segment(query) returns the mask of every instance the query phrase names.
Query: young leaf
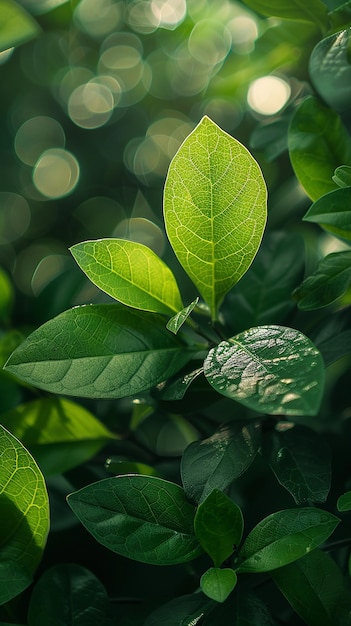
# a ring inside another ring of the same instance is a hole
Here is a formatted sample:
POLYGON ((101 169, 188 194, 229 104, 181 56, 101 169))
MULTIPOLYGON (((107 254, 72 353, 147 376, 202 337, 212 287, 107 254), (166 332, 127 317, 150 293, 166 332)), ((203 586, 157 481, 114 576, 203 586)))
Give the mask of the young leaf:
POLYGON ((303 557, 326 540, 333 532, 340 521, 337 517, 326 511, 310 507, 310 508, 288 509, 276 512, 263 519, 250 533, 244 543, 239 556, 240 560, 237 571, 246 573, 265 572, 279 568, 303 557))
POLYGON ((195 129, 186 139, 171 162, 165 185, 164 196, 164 215, 167 234, 176 256, 210 308, 213 320, 217 318, 218 308, 227 292, 238 282, 251 264, 260 244, 266 220, 266 187, 260 168, 247 149, 217 126, 208 117, 204 117, 195 129))
POLYGON ((285 19, 311 22, 319 25, 322 31, 325 31, 328 25, 328 20, 327 9, 324 3, 320 0, 311 0, 307 3, 302 0, 284 0, 284 3, 279 0, 244 0, 244 4, 263 15, 278 17, 285 19))
POLYGON ((21 7, 18 3, 11 0, 0 0, 0 51, 3 51, 9 48, 17 46, 26 42, 37 36, 41 30, 38 23, 32 18, 30 14, 21 7))
POLYGON ((186 499, 183 489, 175 484, 158 478, 139 475, 127 475, 101 480, 68 496, 68 502, 74 512, 89 532, 103 545, 114 552, 140 562, 159 565, 167 565, 181 563, 192 560, 202 553, 202 549, 194 534, 193 528, 195 509, 186 499))
POLYGON ((208 381, 218 392, 243 404, 256 411, 272 414, 295 415, 315 415, 318 411, 323 391, 324 373, 324 365, 321 355, 310 340, 297 330, 278 326, 262 326, 250 329, 211 349, 204 363, 204 372, 208 381))
POLYGON ((328 553, 317 549, 299 560, 272 572, 271 576, 278 587, 296 612, 307 626, 329 626, 342 625, 346 626, 349 622, 347 616, 351 609, 349 594, 346 590, 345 584, 341 570, 328 553))
POLYGON ((351 282, 351 251, 342 251, 329 254, 320 261, 314 273, 306 278, 297 289, 293 292, 293 296, 298 302, 298 307, 303 310, 315 310, 329 305, 343 295, 347 290, 351 282))
POLYGON ((74 564, 59 564, 45 571, 35 586, 31 596, 28 614, 28 626, 64 626, 76 626, 92 626, 98 624, 102 626, 114 626, 110 613, 110 606, 106 590, 99 580, 89 571, 80 565, 74 564))
POLYGON ((31 581, 31 576, 35 571, 41 559, 49 528, 49 502, 44 479, 35 461, 23 445, 4 428, 0 425, 0 452, 1 466, 0 489, 0 557, 0 578, 6 578, 6 584, 0 586, 0 604, 6 602, 26 587, 31 581))
POLYGON ((151 613, 146 620, 144 626, 170 626, 195 626, 201 623, 204 616, 211 612, 214 602, 200 592, 195 593, 178 597, 161 606, 151 613))
POLYGON ((259 424, 251 422, 244 425, 237 423, 222 428, 207 439, 191 443, 184 451, 181 463, 181 470, 182 480, 186 494, 191 499, 197 502, 204 500, 213 489, 224 490, 249 467, 256 455, 261 443, 261 429, 259 424))
POLYGON ((304 217, 304 221, 321 224, 324 229, 337 236, 351 241, 351 211, 350 207, 351 199, 351 187, 346 187, 337 189, 328 193, 323 196, 312 205, 304 217))
POLYGON ((316 200, 325 194, 336 189, 337 185, 332 180, 335 169, 339 166, 346 164, 351 164, 351 139, 342 124, 337 114, 314 97, 309 97, 300 104, 292 119, 289 131, 289 152, 292 166, 299 181, 312 200, 316 200))
POLYGON ((343 512, 351 510, 351 491, 348 491, 339 497, 337 503, 337 507, 338 511, 343 512))
POLYGON ((84 305, 68 310, 46 323, 30 335, 13 353, 5 366, 7 370, 22 380, 38 387, 55 393, 97 398, 115 398, 133 395, 150 388, 177 372, 190 360, 192 353, 179 338, 174 336, 165 329, 163 318, 155 314, 138 311, 117 305, 84 305))
POLYGON ((20 405, 0 416, 1 423, 29 449, 45 476, 57 473, 62 473, 83 463, 97 453, 107 442, 117 437, 112 433, 85 408, 69 400, 61 398, 42 398, 37 400, 20 405))
POLYGON ((241 541, 243 530, 243 518, 241 510, 231 499, 218 489, 214 489, 199 506, 197 509, 194 521, 194 526, 195 534, 202 547, 214 562, 215 568, 219 568, 225 560, 231 556, 235 548, 241 541))
POLYGON ((229 568, 219 569, 221 568, 209 568, 202 576, 200 580, 200 587, 204 594, 217 602, 223 603, 228 597, 235 587, 237 582, 237 576, 234 570, 229 568))
POLYGON ((167 265, 148 247, 143 244, 121 239, 103 239, 95 241, 88 241, 74 245, 69 249, 79 266, 93 283, 103 291, 125 305, 138 309, 164 314, 168 314, 180 310, 183 306, 176 279, 167 265))
POLYGON ((187 319, 197 304, 199 300, 198 296, 196 299, 191 302, 188 306, 184 308, 180 311, 167 322, 166 328, 173 333, 176 334, 187 319))
POLYGON ((331 467, 330 450, 320 435, 312 430, 300 425, 296 425, 291 429, 279 431, 279 423, 275 432, 271 434, 271 442, 270 465, 279 482, 290 492, 297 504, 308 502, 325 502, 329 493, 331 480, 331 467))
POLYGON ((349 166, 339 166, 335 171, 333 177, 332 177, 335 183, 341 188, 350 187, 351 185, 351 167, 349 166))

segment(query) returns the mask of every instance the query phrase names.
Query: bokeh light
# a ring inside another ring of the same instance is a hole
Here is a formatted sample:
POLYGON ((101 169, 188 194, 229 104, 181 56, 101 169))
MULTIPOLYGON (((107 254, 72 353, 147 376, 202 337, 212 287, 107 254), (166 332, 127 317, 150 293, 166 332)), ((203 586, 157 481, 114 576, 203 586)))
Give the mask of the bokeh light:
POLYGON ((56 120, 47 116, 37 116, 30 119, 23 123, 16 133, 14 145, 17 156, 22 162, 33 167, 41 154, 46 150, 54 147, 63 148, 65 144, 65 133, 60 123, 56 120))
POLYGON ((254 50, 255 42, 258 36, 258 28, 256 20, 254 18, 247 15, 239 15, 230 20, 227 26, 231 34, 234 49, 237 54, 246 54, 250 53, 254 50))
POLYGON ((165 248, 165 236, 161 228, 152 221, 141 217, 122 220, 113 233, 114 237, 131 240, 145 245, 152 249, 158 256, 162 256, 165 248))
POLYGON ((98 128, 104 125, 111 117, 115 103, 114 97, 108 86, 93 79, 87 83, 79 86, 71 93, 68 103, 68 112, 71 119, 74 123, 83 128, 90 129, 98 128))
POLYGON ((262 115, 273 115, 281 110, 285 106, 289 99, 291 91, 289 83, 281 78, 276 76, 266 76, 256 80, 250 85, 247 98, 249 106, 256 112, 262 115))
POLYGON ((33 173, 33 182, 38 191, 44 196, 48 198, 60 198, 69 195, 74 189, 78 183, 80 171, 78 161, 69 151, 62 149, 48 149, 41 155, 36 164, 33 173))
POLYGON ((26 199, 17 193, 7 192, 0 192, 0 245, 8 244, 18 239, 25 234, 29 226, 31 217, 30 209, 26 199))
POLYGON ((74 20, 79 28, 91 36, 99 38, 105 36, 118 28, 121 22, 123 14, 124 3, 113 0, 81 0, 74 12, 74 20))

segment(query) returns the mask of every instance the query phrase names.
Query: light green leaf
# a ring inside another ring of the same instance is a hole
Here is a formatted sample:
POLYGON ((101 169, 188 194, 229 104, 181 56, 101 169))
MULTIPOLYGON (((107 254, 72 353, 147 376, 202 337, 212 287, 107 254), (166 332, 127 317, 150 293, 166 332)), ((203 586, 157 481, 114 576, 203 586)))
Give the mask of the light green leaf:
POLYGON ((338 511, 343 512, 351 510, 351 491, 348 491, 339 497, 337 503, 337 507, 338 511))
POLYGON ((343 295, 347 290, 351 281, 351 251, 343 251, 341 252, 331 253, 320 261, 314 273, 306 278, 297 289, 293 292, 293 296, 298 302, 298 307, 303 310, 315 310, 329 305, 343 295))
POLYGON ((7 274, 0 268, 0 319, 5 320, 7 319, 12 307, 14 296, 14 290, 7 274))
POLYGON ((36 460, 45 476, 56 473, 62 473, 85 462, 95 454, 109 441, 117 437, 112 433, 85 408, 69 400, 61 398, 41 398, 41 399, 20 405, 0 416, 0 422, 27 447, 36 460))
POLYGON ((194 534, 193 526, 195 509, 186 499, 183 489, 176 484, 154 477, 138 475, 127 475, 102 480, 86 487, 68 496, 68 502, 74 512, 86 528, 102 545, 123 556, 145 563, 160 565, 167 565, 181 563, 192 560, 202 553, 202 549, 194 534))
POLYGON ((218 392, 243 404, 256 411, 272 414, 295 415, 315 415, 318 411, 323 391, 324 375, 324 365, 320 353, 306 336, 294 329, 277 326, 263 326, 250 329, 233 337, 228 341, 224 341, 210 351, 204 363, 204 372, 208 381, 218 392))
POLYGON ((304 221, 321 224, 324 229, 339 237, 341 237, 351 241, 351 211, 350 207, 351 199, 351 187, 346 187, 337 189, 323 196, 312 205, 304 217, 304 221))
POLYGON ((351 140, 338 115, 314 97, 309 97, 303 101, 297 109, 292 119, 289 131, 289 152, 292 166, 299 181, 312 200, 316 200, 325 194, 338 188, 332 179, 335 170, 338 166, 351 164, 351 140))
POLYGON ((217 126, 206 116, 183 143, 171 163, 165 184, 164 199, 164 215, 167 234, 178 259, 210 308, 213 320, 217 318, 218 308, 224 296, 243 276, 252 262, 259 247, 266 221, 266 187, 260 168, 247 149, 217 126))
POLYGON ((240 561, 237 571, 249 573, 270 571, 281 567, 299 559, 307 554, 326 540, 334 531, 340 520, 329 512, 315 508, 309 507, 307 508, 287 509, 274 513, 260 521, 249 534, 244 543, 239 555, 240 561))
POLYGON ((349 187, 351 186, 351 167, 349 166, 339 166, 335 171, 333 176, 332 178, 337 185, 342 188, 349 187))
POLYGON ((271 576, 278 587, 296 612, 307 626, 346 626, 349 622, 347 616, 351 609, 350 597, 347 591, 341 570, 328 553, 316 549, 301 559, 293 563, 272 572, 271 576))
POLYGON ((194 354, 180 339, 165 330, 164 319, 156 314, 143 312, 117 305, 86 305, 73 308, 52 319, 31 334, 13 353, 5 365, 5 369, 24 381, 54 393, 84 397, 117 398, 136 394, 149 389, 179 371, 194 354))
POLYGON ((48 497, 43 476, 33 458, 20 442, 4 428, 0 425, 0 464, 1 468, 0 483, 0 564, 0 578, 8 576, 6 585, 0 585, 0 604, 6 602, 26 587, 31 581, 31 576, 35 571, 41 559, 49 528, 49 508, 48 497))
POLYGON ((180 311, 167 322, 166 327, 168 330, 175 334, 178 332, 181 327, 185 322, 193 310, 196 306, 199 300, 198 296, 196 299, 191 302, 188 306, 184 308, 180 311))
POLYGON ((236 546, 240 544, 242 536, 244 523, 241 509, 227 496, 221 491, 215 488, 197 508, 194 523, 195 534, 202 547, 212 559, 216 568, 220 567, 224 561, 231 556, 236 546))
POLYGON ((38 35, 41 30, 38 23, 32 18, 30 14, 21 7, 18 3, 11 0, 0 0, 0 51, 22 44, 38 35))
POLYGON ((103 291, 125 305, 138 309, 154 312, 168 314, 180 310, 183 306, 177 283, 173 274, 166 264, 149 248, 143 244, 121 239, 102 239, 95 241, 88 241, 74 245, 70 250, 77 263, 93 283, 103 291))
POLYGON ((324 3, 320 0, 309 0, 308 3, 301 0, 284 0, 284 3, 279 0, 244 0, 244 3, 250 8, 266 16, 270 16, 279 17, 285 19, 311 22, 319 25, 323 32, 328 26, 328 20, 327 9, 324 3))
POLYGON ((100 581, 88 570, 80 565, 74 564, 59 564, 45 571, 33 589, 30 601, 28 615, 28 626, 79 626, 113 626, 110 605, 106 590, 100 581))
POLYGON ((202 575, 200 582, 200 587, 204 594, 216 601, 222 603, 226 600, 235 587, 237 582, 237 576, 234 570, 229 568, 220 569, 218 568, 211 568, 202 575))

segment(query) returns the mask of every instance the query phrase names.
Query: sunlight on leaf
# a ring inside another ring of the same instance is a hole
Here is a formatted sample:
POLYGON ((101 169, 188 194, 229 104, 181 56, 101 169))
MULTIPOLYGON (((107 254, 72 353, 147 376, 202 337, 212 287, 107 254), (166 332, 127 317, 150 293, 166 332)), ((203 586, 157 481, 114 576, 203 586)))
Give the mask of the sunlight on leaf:
POLYGON ((167 322, 166 328, 173 333, 176 334, 188 318, 191 313, 196 306, 199 300, 198 296, 196 299, 191 302, 188 306, 184 308, 180 311, 167 322))

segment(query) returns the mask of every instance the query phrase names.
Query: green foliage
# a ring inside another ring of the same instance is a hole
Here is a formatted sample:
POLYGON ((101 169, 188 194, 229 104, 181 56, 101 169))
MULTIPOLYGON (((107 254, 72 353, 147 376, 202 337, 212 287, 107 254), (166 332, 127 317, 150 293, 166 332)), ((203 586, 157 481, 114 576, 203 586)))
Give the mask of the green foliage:
POLYGON ((237 582, 236 572, 229 568, 219 569, 221 568, 210 568, 201 576, 200 584, 202 591, 210 598, 219 602, 224 602, 233 590, 237 582))
POLYGON ((246 5, 255 10, 267 16, 275 16, 290 20, 299 20, 317 23, 321 28, 323 32, 328 24, 327 17, 327 9, 324 3, 320 0, 312 0, 308 4, 300 0, 286 0, 283 4, 278 0, 244 0, 246 5))
POLYGON ((297 299, 299 308, 306 310, 312 310, 321 308, 327 306, 332 303, 344 294, 349 287, 351 280, 351 251, 339 252, 329 254, 320 261, 314 273, 307 277, 294 292, 294 297, 297 299))
POLYGON ((4 50, 22 44, 38 35, 40 31, 39 25, 21 5, 11 0, 0 0, 0 50, 4 50))

